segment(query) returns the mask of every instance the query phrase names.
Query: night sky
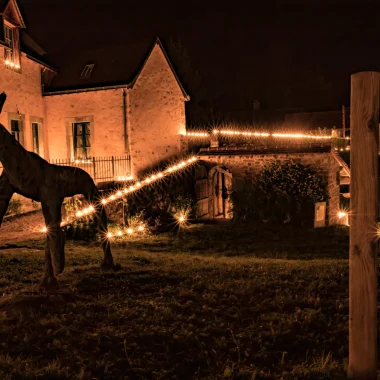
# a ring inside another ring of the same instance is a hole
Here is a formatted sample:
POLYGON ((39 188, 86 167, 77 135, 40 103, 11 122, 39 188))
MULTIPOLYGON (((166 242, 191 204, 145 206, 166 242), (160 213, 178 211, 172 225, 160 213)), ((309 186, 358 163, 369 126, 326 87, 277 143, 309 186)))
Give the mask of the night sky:
POLYGON ((203 82, 208 90, 207 97, 214 104, 231 109, 250 108, 254 99, 259 99, 263 108, 302 107, 309 110, 326 109, 339 109, 342 104, 349 105, 350 74, 356 71, 372 69, 380 70, 380 1, 358 0, 336 1, 268 1, 263 4, 254 1, 250 6, 238 6, 241 2, 228 2, 224 5, 211 2, 156 2, 150 6, 146 1, 103 0, 19 0, 29 33, 47 52, 65 51, 75 59, 75 51, 83 47, 91 48, 117 41, 136 39, 159 36, 164 42, 171 37, 179 40, 187 49, 193 67, 199 71, 203 82))

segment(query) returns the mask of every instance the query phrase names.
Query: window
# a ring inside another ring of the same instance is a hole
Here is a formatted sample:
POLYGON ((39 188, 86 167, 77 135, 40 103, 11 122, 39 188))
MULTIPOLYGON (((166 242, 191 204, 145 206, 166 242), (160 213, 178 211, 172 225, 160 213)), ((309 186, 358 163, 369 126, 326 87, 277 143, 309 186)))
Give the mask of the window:
POLYGON ((74 159, 86 159, 90 158, 90 147, 91 149, 90 140, 90 122, 82 122, 80 123, 73 123, 73 134, 74 142, 73 140, 74 152, 74 159))
POLYGON ((19 142, 20 142, 20 132, 21 134, 19 122, 18 120, 11 120, 11 133, 14 138, 19 142))
POLYGON ((40 154, 39 137, 39 124, 37 123, 32 123, 32 136, 33 148, 33 152, 39 155, 40 154))
POLYGON ((18 28, 12 26, 5 23, 4 28, 4 38, 5 42, 4 53, 4 57, 6 66, 11 69, 15 69, 19 72, 20 66, 20 62, 19 39, 19 32, 18 28))
POLYGON ((5 61, 10 63, 13 62, 13 32, 12 28, 6 25, 4 25, 4 36, 5 42, 7 46, 5 49, 5 61))
POLYGON ((91 75, 92 71, 94 67, 94 64, 87 64, 83 69, 81 75, 82 78, 89 78, 91 75))
POLYGON ((5 42, 9 48, 13 49, 13 32, 12 28, 6 25, 4 27, 4 36, 5 42))

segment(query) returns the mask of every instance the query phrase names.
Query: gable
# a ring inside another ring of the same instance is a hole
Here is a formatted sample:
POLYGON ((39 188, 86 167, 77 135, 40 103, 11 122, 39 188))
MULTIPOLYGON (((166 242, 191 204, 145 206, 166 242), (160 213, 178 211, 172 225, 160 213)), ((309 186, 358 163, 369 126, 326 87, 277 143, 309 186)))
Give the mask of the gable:
POLYGON ((190 100, 190 98, 183 87, 172 65, 159 38, 156 38, 155 44, 153 46, 145 61, 140 70, 136 76, 130 84, 130 88, 133 88, 143 74, 145 70, 147 70, 150 64, 156 64, 157 66, 157 60, 162 62, 158 64, 163 63, 168 68, 173 78, 176 82, 186 101, 190 100), (156 61, 155 63, 152 61, 156 61))
POLYGON ((21 15, 21 13, 17 4, 16 0, 9 0, 5 7, 3 11, 3 15, 4 19, 12 24, 21 28, 25 28, 25 24, 21 15))

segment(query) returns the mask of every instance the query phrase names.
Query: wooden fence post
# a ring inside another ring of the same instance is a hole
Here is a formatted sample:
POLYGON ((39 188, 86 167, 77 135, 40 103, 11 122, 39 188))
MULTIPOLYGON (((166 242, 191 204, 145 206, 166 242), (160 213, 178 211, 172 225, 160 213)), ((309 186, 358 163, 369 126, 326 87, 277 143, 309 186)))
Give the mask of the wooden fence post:
POLYGON ((380 76, 378 72, 359 72, 351 76, 351 161, 350 208, 351 214, 349 270, 349 363, 348 370, 350 378, 371 380, 377 378, 377 241, 376 230, 378 219, 378 167, 380 76))

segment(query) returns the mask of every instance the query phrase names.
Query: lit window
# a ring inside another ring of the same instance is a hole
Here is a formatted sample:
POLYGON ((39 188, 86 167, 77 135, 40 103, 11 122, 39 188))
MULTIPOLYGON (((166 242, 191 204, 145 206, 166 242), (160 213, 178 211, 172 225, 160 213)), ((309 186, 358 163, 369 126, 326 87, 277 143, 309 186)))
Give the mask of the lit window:
POLYGON ((8 68, 19 70, 20 68, 20 54, 18 44, 14 41, 18 41, 18 29, 12 27, 8 25, 4 25, 4 39, 5 43, 4 52, 4 57, 5 63, 8 68))
POLYGON ((11 133, 14 138, 19 142, 20 142, 20 130, 19 121, 17 120, 11 120, 11 133))
POLYGON ((73 133, 74 159, 86 159, 90 158, 90 150, 91 146, 90 141, 90 122, 82 122, 80 123, 73 123, 73 133))
POLYGON ((4 39, 7 46, 5 49, 5 60, 8 62, 13 62, 13 32, 12 28, 6 25, 4 25, 4 39))
POLYGON ((91 75, 92 71, 94 67, 94 64, 87 64, 83 69, 81 75, 82 78, 89 78, 91 75))
POLYGON ((32 130, 33 148, 33 152, 39 155, 39 127, 38 123, 32 123, 32 130))

